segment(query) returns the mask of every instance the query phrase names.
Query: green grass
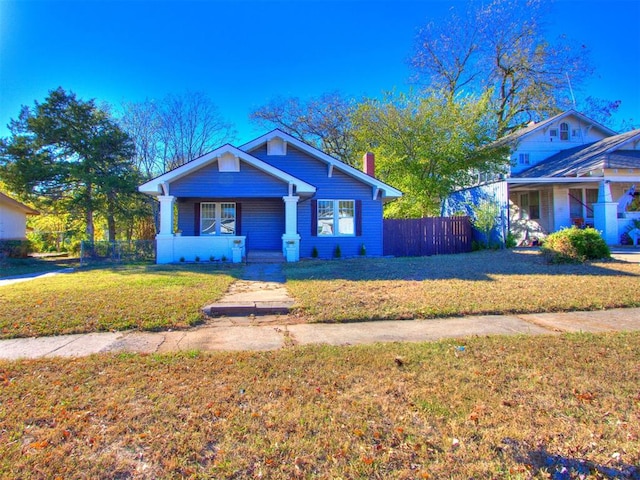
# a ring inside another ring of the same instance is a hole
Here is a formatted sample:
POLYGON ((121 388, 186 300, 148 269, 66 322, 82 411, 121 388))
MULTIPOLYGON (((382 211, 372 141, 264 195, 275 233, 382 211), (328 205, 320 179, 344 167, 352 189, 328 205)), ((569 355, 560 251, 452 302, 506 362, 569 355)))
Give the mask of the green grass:
POLYGON ((588 310, 640 306, 640 265, 615 261, 597 262, 575 265, 548 265, 540 253, 532 251, 508 251, 484 251, 467 254, 409 258, 355 259, 336 261, 309 261, 286 265, 287 287, 296 300, 296 313, 302 320, 323 322, 446 317, 463 315, 502 314, 588 310))
POLYGON ((53 256, 47 257, 10 258, 0 259, 0 278, 3 278, 28 274, 39 273, 43 273, 71 267, 78 267, 79 263, 78 258, 71 258, 64 256, 53 256))
POLYGON ((1 287, 0 304, 0 338, 5 338, 133 329, 148 330, 189 327, 203 320, 201 308, 221 297, 233 280, 238 271, 236 267, 192 266, 134 266, 105 269, 93 269, 1 287))
POLYGON ((259 478, 282 479, 299 478, 344 479, 505 478, 511 479, 550 478, 554 472, 566 467, 573 478, 608 478, 629 470, 640 464, 640 333, 621 334, 470 338, 460 350, 454 342, 391 344, 351 347, 294 347, 274 352, 155 355, 106 355, 75 359, 47 359, 0 363, 0 478, 259 478))

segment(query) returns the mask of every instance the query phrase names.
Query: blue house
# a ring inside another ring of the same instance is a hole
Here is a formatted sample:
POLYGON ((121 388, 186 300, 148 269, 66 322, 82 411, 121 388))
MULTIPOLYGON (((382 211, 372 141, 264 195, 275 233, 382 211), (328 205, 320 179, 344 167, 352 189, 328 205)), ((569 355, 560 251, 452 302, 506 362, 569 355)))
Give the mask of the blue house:
POLYGON ((364 172, 354 168, 277 129, 239 147, 227 144, 141 185, 139 191, 157 198, 160 203, 160 230, 157 236, 157 263, 225 258, 238 263, 249 255, 267 252, 280 252, 287 261, 297 261, 317 251, 319 258, 331 258, 338 246, 343 256, 357 256, 364 245, 367 255, 378 256, 383 254, 383 203, 401 197, 400 191, 376 179, 373 153, 364 154, 364 172))

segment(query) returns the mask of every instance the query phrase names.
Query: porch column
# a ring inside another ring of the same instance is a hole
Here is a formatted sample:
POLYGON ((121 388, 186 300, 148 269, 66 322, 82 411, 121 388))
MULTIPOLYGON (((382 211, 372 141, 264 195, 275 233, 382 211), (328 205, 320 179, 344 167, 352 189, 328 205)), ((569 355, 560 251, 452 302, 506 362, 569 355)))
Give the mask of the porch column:
POLYGON ((175 200, 175 196, 163 195, 158 197, 160 204, 160 231, 156 237, 156 264, 164 264, 173 262, 174 247, 173 224, 173 208, 175 200))
POLYGON ((614 245, 619 243, 618 231, 617 208, 618 203, 613 201, 611 193, 609 181, 602 181, 599 186, 598 197, 598 202, 593 204, 594 210, 594 227, 601 232, 603 238, 608 245, 614 245))
POLYGON ((299 249, 300 236, 297 232, 297 204, 299 200, 299 196, 290 195, 282 197, 285 204, 285 232, 282 237, 283 245, 283 254, 288 262, 293 262, 298 261, 300 256, 299 249))
POLYGON ((173 208, 175 200, 174 196, 167 195, 163 195, 158 197, 160 204, 160 230, 159 235, 173 235, 173 208))

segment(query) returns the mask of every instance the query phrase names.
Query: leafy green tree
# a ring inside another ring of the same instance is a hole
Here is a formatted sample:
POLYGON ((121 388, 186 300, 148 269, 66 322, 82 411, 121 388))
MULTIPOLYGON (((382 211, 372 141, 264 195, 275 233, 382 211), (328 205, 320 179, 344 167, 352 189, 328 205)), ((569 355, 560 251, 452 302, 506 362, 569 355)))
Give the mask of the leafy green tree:
POLYGON ((457 187, 469 184, 478 173, 498 172, 505 167, 506 151, 488 147, 491 128, 487 120, 488 98, 484 97, 477 101, 472 99, 455 99, 439 92, 431 92, 428 96, 404 95, 388 95, 382 100, 370 100, 361 105, 354 118, 357 138, 363 148, 373 151, 376 155, 376 176, 404 192, 403 197, 387 206, 385 213, 386 217, 417 218, 439 214, 441 200, 457 187))
POLYGON ((498 137, 534 120, 547 117, 572 107, 571 85, 576 89, 591 72, 588 59, 588 49, 583 45, 573 43, 564 36, 555 41, 548 40, 541 23, 543 2, 539 0, 493 0, 486 3, 468 1, 452 8, 449 17, 443 21, 431 22, 424 26, 418 35, 414 54, 411 61, 417 83, 433 88, 442 88, 451 96, 461 93, 478 94, 491 90, 491 107, 498 137))
POLYGON ((110 239, 114 241, 116 234, 115 220, 122 198, 136 194, 135 190, 139 177, 132 161, 134 150, 130 137, 113 122, 106 111, 96 105, 94 100, 86 101, 78 99, 74 93, 59 88, 52 91, 43 103, 36 102, 33 108, 23 107, 17 120, 12 120, 10 126, 11 137, 0 142, 0 176, 9 188, 24 198, 30 199, 41 208, 48 209, 54 212, 68 212, 84 218, 87 240, 94 241, 94 217, 96 213, 103 215, 108 222, 110 239))

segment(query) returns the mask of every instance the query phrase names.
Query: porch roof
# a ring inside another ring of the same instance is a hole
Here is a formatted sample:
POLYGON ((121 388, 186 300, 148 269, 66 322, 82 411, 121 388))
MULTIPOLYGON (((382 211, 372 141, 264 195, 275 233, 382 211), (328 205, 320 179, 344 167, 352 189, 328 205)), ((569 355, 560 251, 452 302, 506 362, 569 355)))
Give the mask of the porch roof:
POLYGON ((155 196, 162 195, 170 195, 170 183, 178 179, 190 174, 207 165, 216 162, 222 156, 226 154, 230 154, 241 161, 251 165, 269 175, 293 186, 298 194, 302 194, 313 195, 317 189, 314 186, 267 163, 229 144, 226 144, 213 151, 203 155, 187 163, 153 179, 138 187, 138 190, 143 193, 155 196))
POLYGON ((8 196, 1 192, 0 193, 0 204, 3 204, 16 210, 18 210, 28 215, 39 215, 38 211, 8 196))
POLYGON ((619 169, 640 168, 640 150, 634 150, 640 141, 640 129, 609 137, 586 145, 565 150, 558 153, 530 168, 513 176, 512 178, 535 179, 543 178, 576 177, 586 175, 595 170, 621 168, 619 169))

